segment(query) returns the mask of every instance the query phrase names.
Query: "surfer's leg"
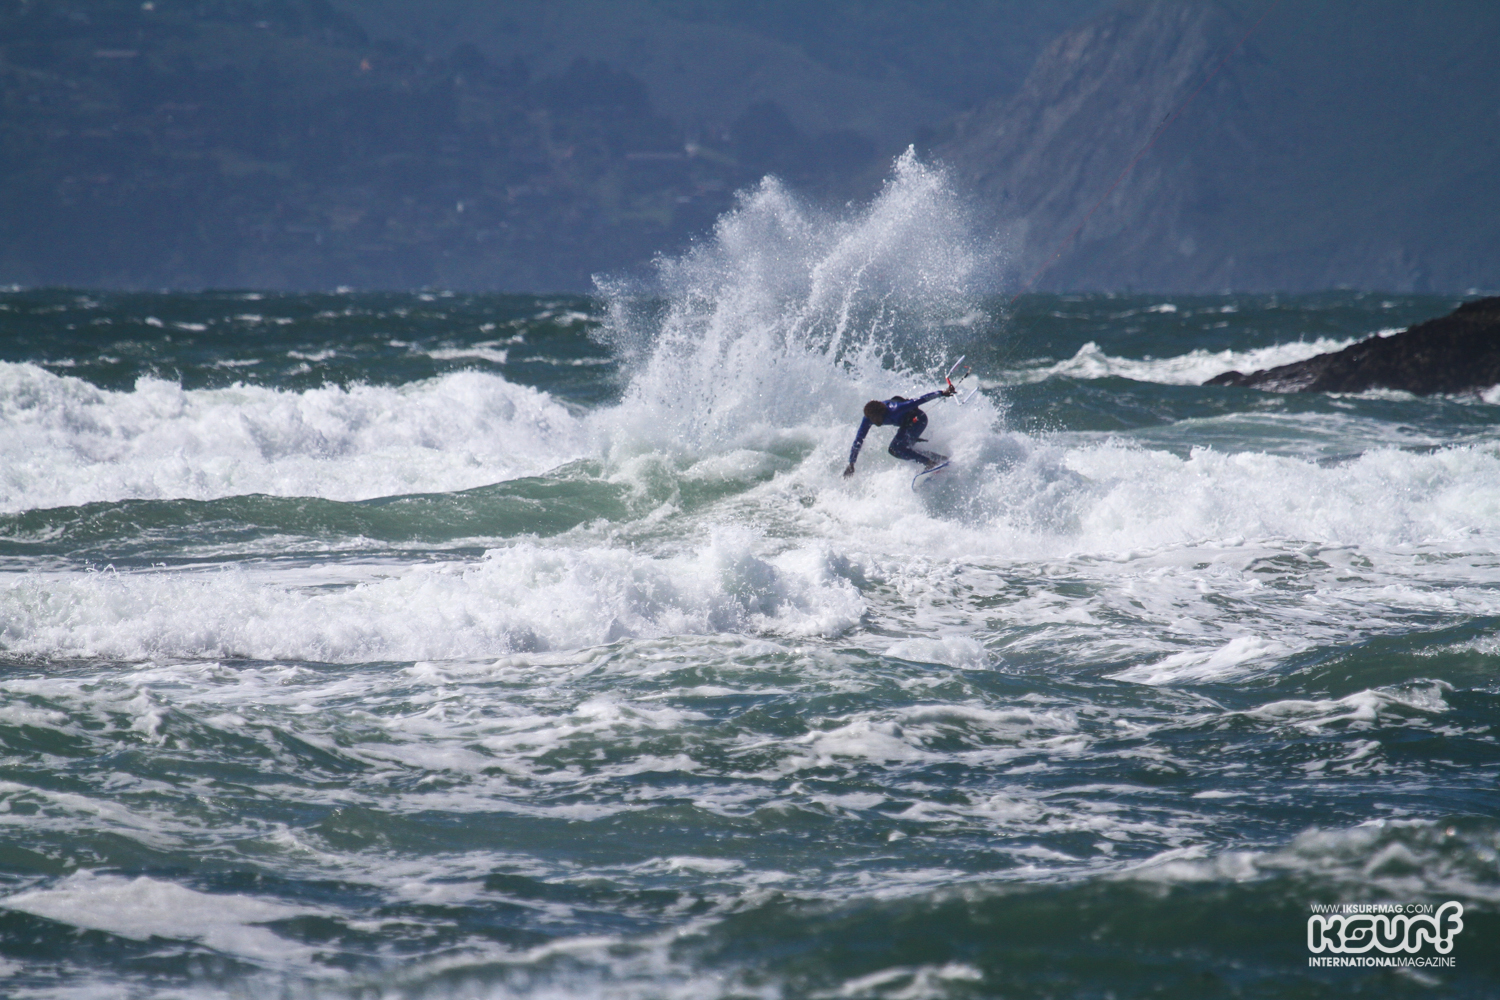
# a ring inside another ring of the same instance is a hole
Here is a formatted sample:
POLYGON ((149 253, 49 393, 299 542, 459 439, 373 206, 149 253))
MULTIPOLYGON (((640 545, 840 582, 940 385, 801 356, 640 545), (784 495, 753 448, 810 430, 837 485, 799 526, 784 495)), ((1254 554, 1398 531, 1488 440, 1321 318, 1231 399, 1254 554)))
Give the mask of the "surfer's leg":
POLYGON ((918 410, 912 421, 899 428, 888 449, 888 453, 899 459, 914 461, 930 466, 939 462, 941 458, 925 451, 917 449, 913 446, 927 426, 927 416, 918 410))
POLYGON ((907 436, 904 426, 891 442, 891 447, 885 449, 891 456, 911 462, 920 462, 924 465, 934 465, 939 460, 931 453, 913 448, 911 442, 915 435, 907 436))
POLYGON ((899 459, 919 462, 925 465, 934 463, 934 458, 931 454, 912 448, 906 444, 898 437, 891 444, 888 449, 888 453, 899 459))

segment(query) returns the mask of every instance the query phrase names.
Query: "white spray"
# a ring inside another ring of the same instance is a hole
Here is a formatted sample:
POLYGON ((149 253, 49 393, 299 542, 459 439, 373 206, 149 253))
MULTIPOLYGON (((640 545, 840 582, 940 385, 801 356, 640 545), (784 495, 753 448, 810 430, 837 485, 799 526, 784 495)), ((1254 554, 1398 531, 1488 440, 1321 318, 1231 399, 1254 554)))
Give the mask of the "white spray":
POLYGON ((618 431, 613 437, 617 455, 656 449, 696 457, 736 447, 764 447, 783 432, 808 425, 847 424, 869 397, 908 391, 924 381, 937 388, 943 365, 942 333, 974 310, 974 285, 983 263, 961 203, 941 170, 922 164, 910 150, 896 161, 893 175, 871 204, 843 219, 823 214, 801 203, 772 177, 741 196, 737 207, 719 220, 712 237, 681 257, 657 260, 659 310, 651 309, 639 290, 608 282, 601 288, 611 304, 602 336, 635 365, 622 405, 604 416, 618 431))

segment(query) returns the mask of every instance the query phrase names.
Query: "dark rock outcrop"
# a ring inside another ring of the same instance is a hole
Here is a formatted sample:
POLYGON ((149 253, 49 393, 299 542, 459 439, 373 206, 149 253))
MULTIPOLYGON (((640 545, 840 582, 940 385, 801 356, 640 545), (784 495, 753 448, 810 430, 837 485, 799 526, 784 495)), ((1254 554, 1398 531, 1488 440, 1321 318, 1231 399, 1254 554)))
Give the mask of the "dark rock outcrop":
POLYGON ((1335 353, 1324 354, 1299 362, 1246 374, 1234 370, 1209 379, 1204 385, 1239 386, 1279 392, 1359 392, 1377 388, 1402 390, 1417 394, 1478 392, 1500 383, 1500 296, 1470 301, 1449 314, 1388 337, 1374 336, 1335 353))

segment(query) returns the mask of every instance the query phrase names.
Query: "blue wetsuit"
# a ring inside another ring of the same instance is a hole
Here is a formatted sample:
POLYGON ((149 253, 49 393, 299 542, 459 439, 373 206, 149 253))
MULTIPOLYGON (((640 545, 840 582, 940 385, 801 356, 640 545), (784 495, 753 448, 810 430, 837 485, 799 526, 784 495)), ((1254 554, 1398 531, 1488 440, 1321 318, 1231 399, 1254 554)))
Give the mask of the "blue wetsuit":
MULTIPOLYGON (((927 415, 918 408, 927 402, 944 395, 940 389, 913 400, 907 400, 899 396, 883 401, 887 415, 883 424, 897 426, 897 432, 888 449, 889 454, 899 459, 910 460, 928 464, 942 459, 938 456, 915 449, 912 445, 922 440, 921 435, 928 423, 927 415)), ((850 452, 849 465, 854 465, 861 450, 865 437, 873 424, 867 416, 860 424, 850 452)))

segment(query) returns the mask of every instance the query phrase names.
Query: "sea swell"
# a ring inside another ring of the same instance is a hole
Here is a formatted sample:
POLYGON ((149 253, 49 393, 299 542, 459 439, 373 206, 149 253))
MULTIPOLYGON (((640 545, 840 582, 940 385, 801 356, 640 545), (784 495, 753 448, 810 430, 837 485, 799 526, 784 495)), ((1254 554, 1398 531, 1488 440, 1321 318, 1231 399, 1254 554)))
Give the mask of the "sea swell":
POLYGON ((1289 397, 1195 385, 1211 367, 1262 365, 1441 310, 1437 298, 1038 296, 1007 303, 978 294, 983 251, 944 173, 906 157, 871 205, 824 213, 770 181, 744 193, 711 235, 644 285, 607 284, 599 301, 507 297, 8 294, 0 401, 0 985, 14 996, 565 997, 1319 996, 1350 991, 1488 996, 1499 973, 1485 949, 1500 901, 1495 793, 1500 544, 1500 408, 1479 400, 1289 397), (1362 970, 1309 967, 1305 929, 1312 904, 1453 901, 1466 907, 1454 969, 1362 970), (930 391, 962 353, 980 393, 928 404, 930 444, 954 464, 918 486, 875 428, 852 478, 840 476, 864 400, 930 391))

